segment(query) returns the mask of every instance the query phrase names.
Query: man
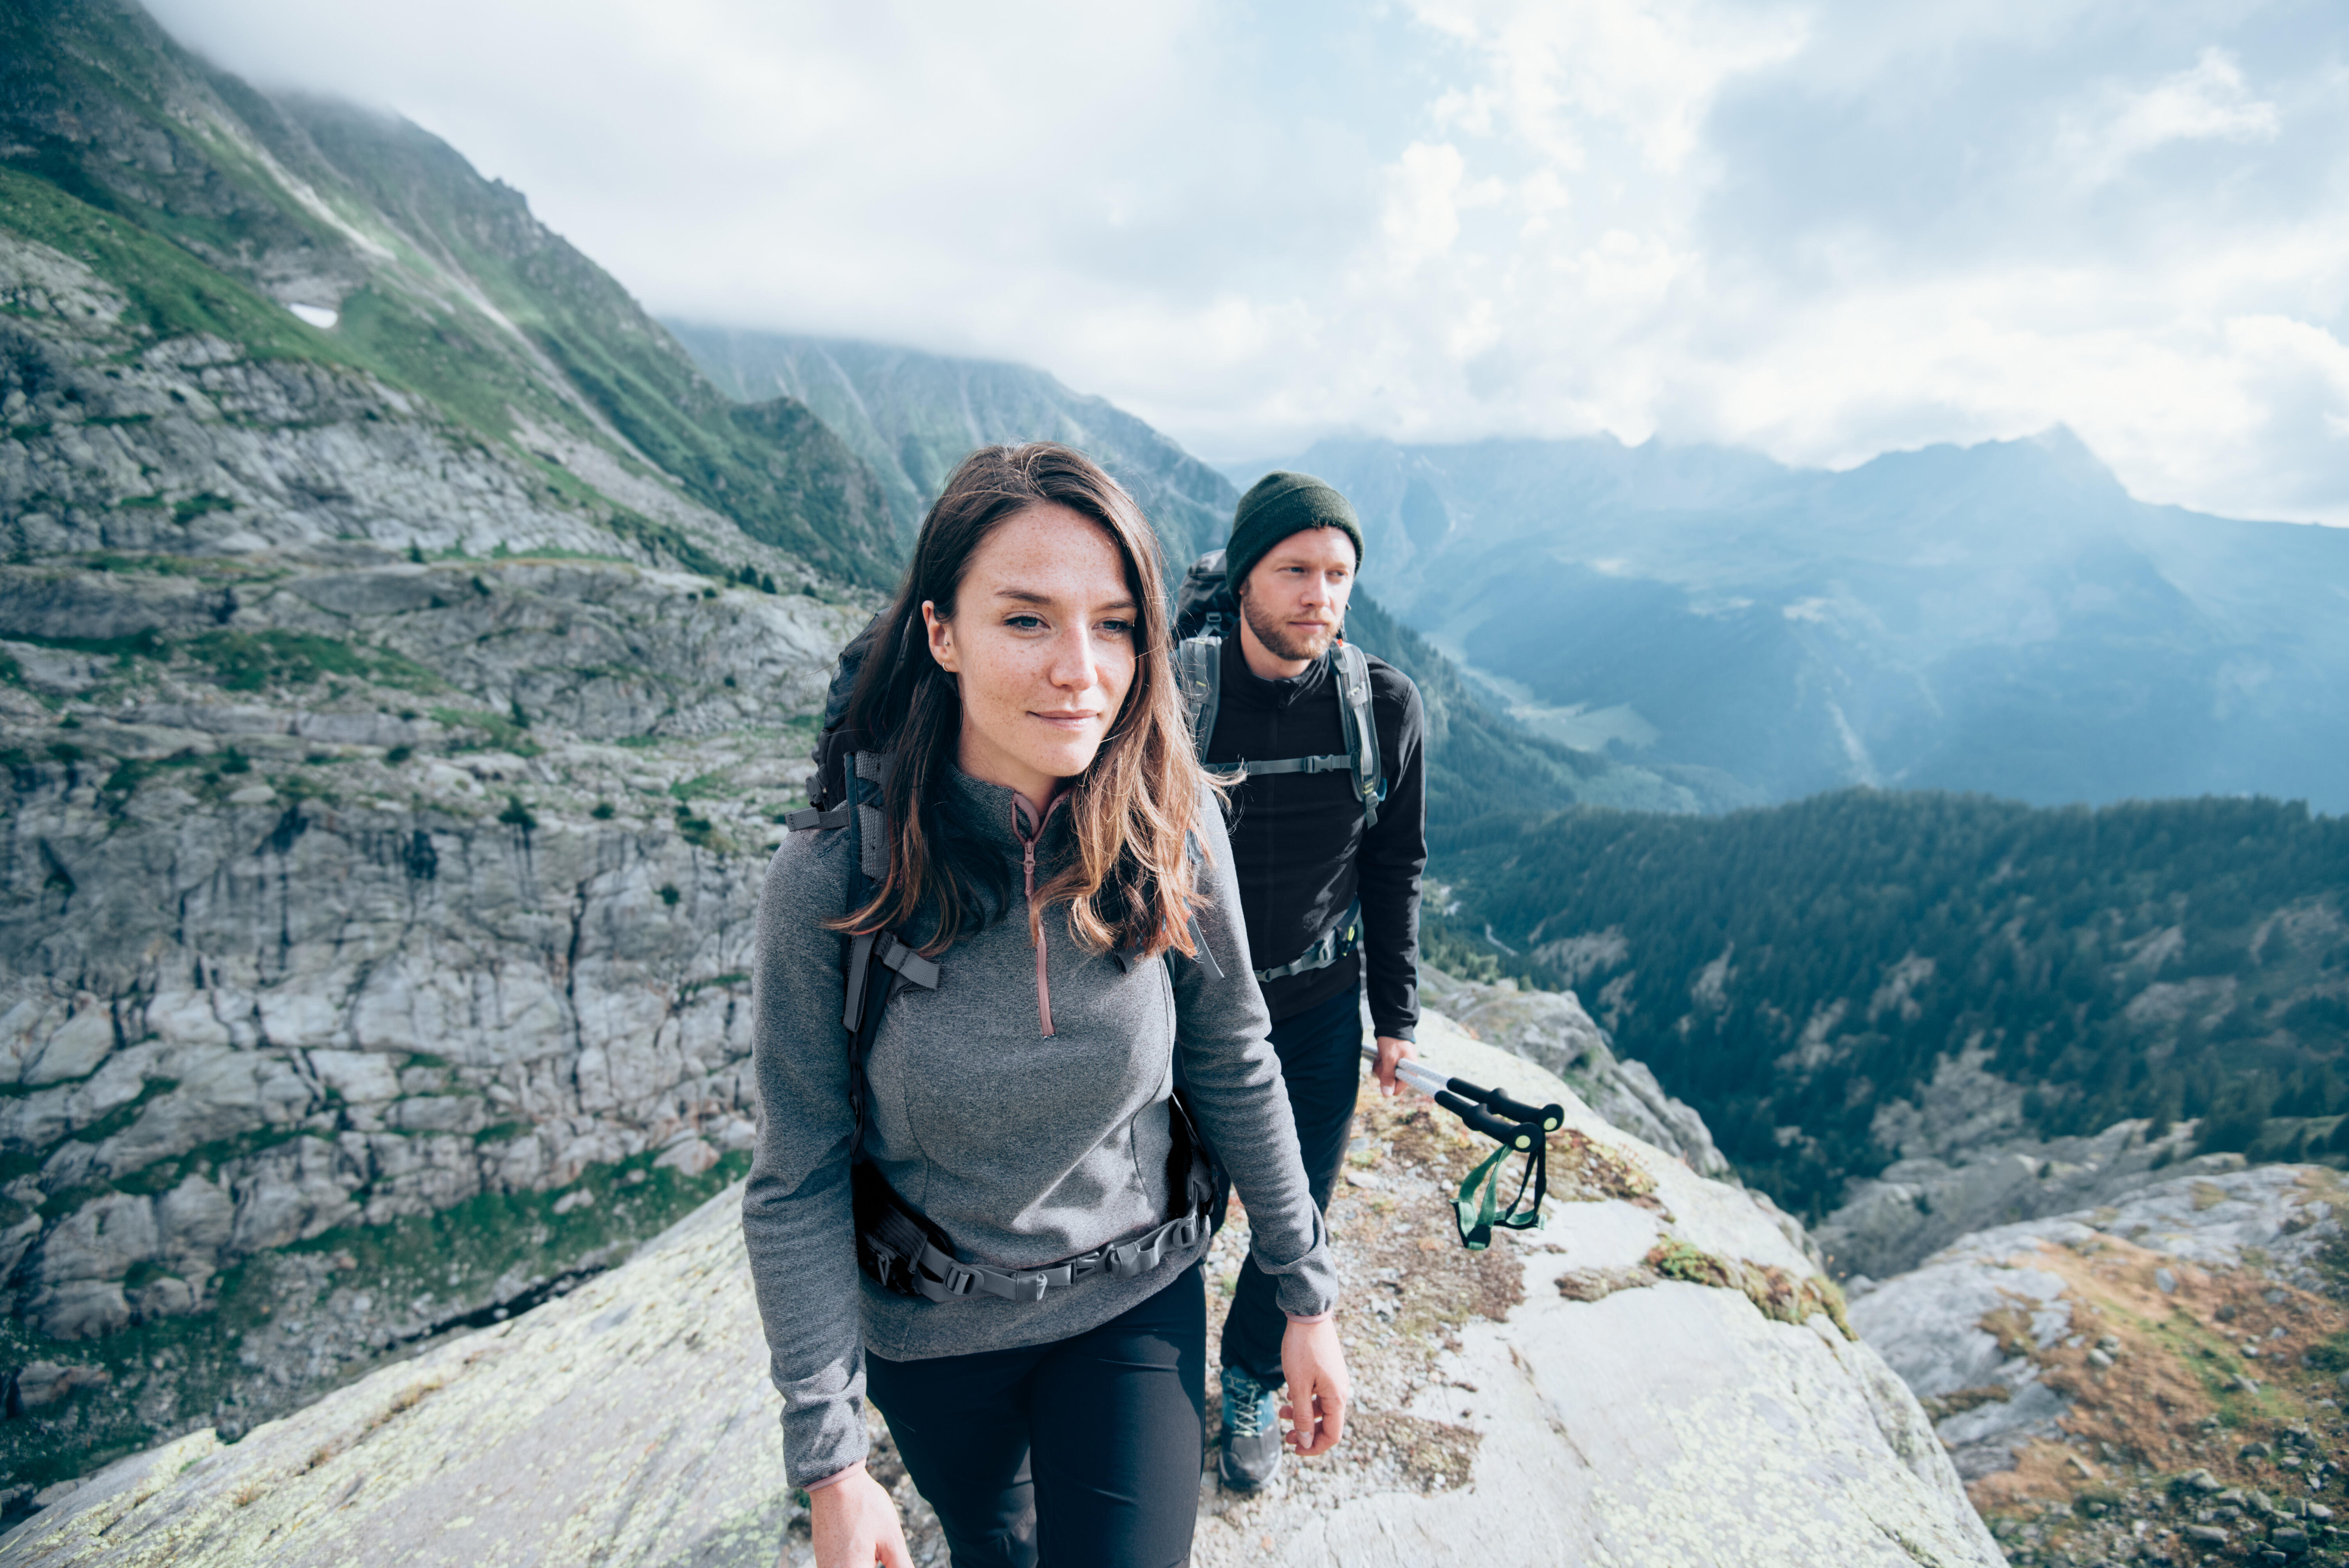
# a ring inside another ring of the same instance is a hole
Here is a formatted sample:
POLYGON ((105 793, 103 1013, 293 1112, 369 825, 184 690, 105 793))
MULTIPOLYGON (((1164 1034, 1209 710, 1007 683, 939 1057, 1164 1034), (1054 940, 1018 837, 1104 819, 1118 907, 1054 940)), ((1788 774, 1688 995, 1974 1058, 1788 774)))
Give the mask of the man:
MULTIPOLYGON (((1217 658, 1213 698, 1200 713, 1202 760, 1218 773, 1248 768, 1226 810, 1251 954, 1267 1004, 1314 1200, 1325 1212, 1347 1149, 1359 1079, 1361 998, 1365 986, 1378 1047, 1377 1079, 1392 1094, 1395 1061, 1410 1055, 1418 1016, 1416 957, 1424 841, 1423 711, 1413 683, 1385 662, 1347 648, 1334 652, 1362 554, 1362 531, 1352 508, 1337 490, 1310 476, 1276 471, 1258 481, 1239 502, 1225 560, 1226 580, 1237 604, 1237 634, 1185 649, 1190 669, 1217 658), (1350 671, 1366 672, 1375 754, 1366 757, 1347 703, 1350 671)), ((1221 1342, 1223 1392, 1219 1471, 1227 1488, 1255 1491, 1277 1474, 1281 1456, 1278 1398, 1283 1321, 1272 1281, 1249 1260, 1244 1263, 1221 1342)))

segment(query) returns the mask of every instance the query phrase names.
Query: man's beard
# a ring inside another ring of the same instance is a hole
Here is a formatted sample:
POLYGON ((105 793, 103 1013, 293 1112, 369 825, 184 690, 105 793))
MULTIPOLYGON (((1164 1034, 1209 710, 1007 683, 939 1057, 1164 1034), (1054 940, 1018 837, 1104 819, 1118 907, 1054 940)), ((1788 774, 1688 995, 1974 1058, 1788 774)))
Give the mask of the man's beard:
POLYGON ((1262 610, 1257 603, 1243 598, 1239 608, 1247 625, 1268 652, 1282 660, 1311 660, 1322 657, 1334 639, 1338 627, 1331 627, 1303 636, 1272 613, 1262 610))

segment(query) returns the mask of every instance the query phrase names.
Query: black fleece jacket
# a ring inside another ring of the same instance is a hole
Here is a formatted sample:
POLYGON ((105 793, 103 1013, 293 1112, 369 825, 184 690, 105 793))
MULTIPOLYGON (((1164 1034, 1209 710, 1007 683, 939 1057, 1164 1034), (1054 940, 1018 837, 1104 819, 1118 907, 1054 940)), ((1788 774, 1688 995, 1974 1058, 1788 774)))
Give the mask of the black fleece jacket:
MULTIPOLYGON (((1283 978, 1263 987, 1271 1017, 1278 1022, 1354 987, 1366 970, 1369 1007, 1377 1034, 1413 1039, 1419 1014, 1416 971, 1421 884, 1424 863, 1424 710, 1409 677, 1375 656, 1369 656, 1373 715, 1389 793, 1368 833, 1349 772, 1251 777, 1234 789, 1226 817, 1253 964, 1263 970, 1295 960, 1342 915, 1360 893, 1365 929, 1361 951, 1329 967, 1283 978)), ((1328 663, 1317 660, 1298 678, 1265 681, 1249 670, 1237 635, 1224 639, 1219 709, 1204 760, 1219 772, 1246 760, 1340 754, 1344 749, 1338 694, 1328 663)))

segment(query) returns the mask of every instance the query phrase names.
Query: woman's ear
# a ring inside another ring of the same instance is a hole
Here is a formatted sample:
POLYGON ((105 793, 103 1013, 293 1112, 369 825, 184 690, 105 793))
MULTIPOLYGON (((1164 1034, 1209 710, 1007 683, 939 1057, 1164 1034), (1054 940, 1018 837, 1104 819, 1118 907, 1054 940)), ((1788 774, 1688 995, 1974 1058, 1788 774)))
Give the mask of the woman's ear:
POLYGON ((922 607, 929 651, 938 665, 950 674, 958 674, 958 662, 954 645, 950 622, 939 617, 934 601, 924 601, 922 607))

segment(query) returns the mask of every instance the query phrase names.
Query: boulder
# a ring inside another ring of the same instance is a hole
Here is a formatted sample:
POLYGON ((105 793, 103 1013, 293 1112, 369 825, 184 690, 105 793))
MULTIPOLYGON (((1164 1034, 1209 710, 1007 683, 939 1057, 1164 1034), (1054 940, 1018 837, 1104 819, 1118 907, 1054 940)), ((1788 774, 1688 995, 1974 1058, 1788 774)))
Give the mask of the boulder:
MULTIPOLYGON (((1550 1150, 1554 1195, 1548 1226, 1471 1254, 1456 1246, 1446 1197, 1478 1145, 1423 1101, 1365 1099, 1363 1134, 1331 1222, 1350 1293, 1343 1317, 1360 1396, 1350 1442, 1263 1497, 1223 1498, 1205 1480, 1195 1562, 1432 1565, 1506 1563, 1953 1565, 2002 1563, 1914 1398, 1871 1348, 1838 1327, 1839 1302, 1775 1213, 1610 1127, 1543 1068, 1469 1038, 1437 1016, 1423 1032, 1423 1054, 1446 1071, 1569 1109, 1550 1150)), ((713 1568, 809 1560, 802 1511, 782 1481, 778 1419, 737 1219, 740 1190, 730 1189, 621 1266, 511 1322, 451 1339, 226 1444, 208 1429, 109 1466, 0 1540, 0 1566, 268 1561, 275 1564, 689 1563, 713 1568)), ((884 1441, 874 1463, 907 1503, 917 1562, 942 1561, 934 1524, 906 1488, 884 1441)), ((1219 1281, 1244 1243, 1240 1218, 1206 1265, 1219 1281)))
POLYGON ((1849 1318, 1921 1399, 1982 1512, 2040 1532, 2059 1520, 2081 1562, 2124 1545, 2135 1514, 2186 1531, 2194 1497, 2225 1488, 2321 1489, 2334 1473, 2313 1451, 2313 1425, 2339 1429, 2333 1367, 2349 1321, 2329 1273, 2341 1235, 2342 1176, 2322 1166, 2272 1166, 2161 1181, 2105 1206, 1982 1231, 1941 1249, 1914 1270, 1880 1284, 1855 1281, 1849 1318), (2091 1539, 2109 1518, 2111 1541, 2091 1539))

